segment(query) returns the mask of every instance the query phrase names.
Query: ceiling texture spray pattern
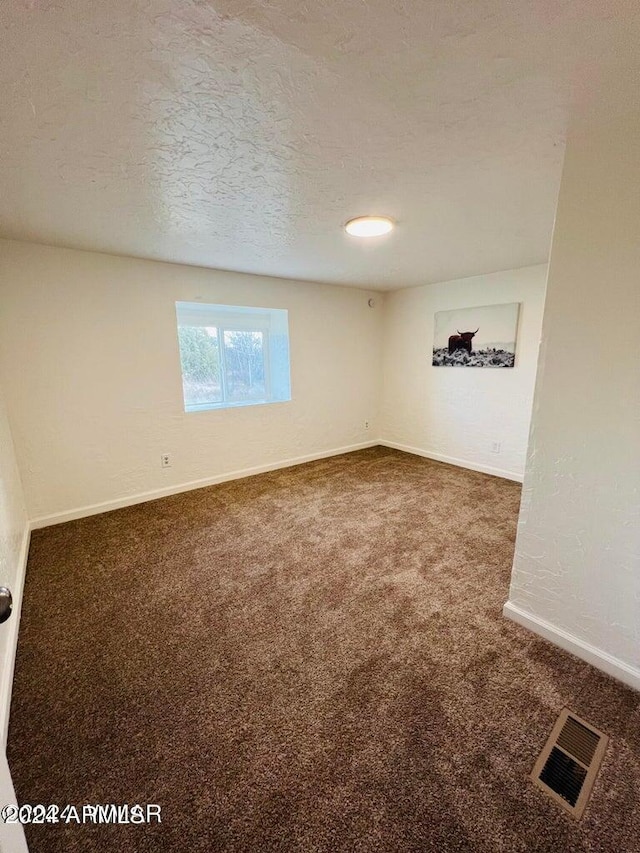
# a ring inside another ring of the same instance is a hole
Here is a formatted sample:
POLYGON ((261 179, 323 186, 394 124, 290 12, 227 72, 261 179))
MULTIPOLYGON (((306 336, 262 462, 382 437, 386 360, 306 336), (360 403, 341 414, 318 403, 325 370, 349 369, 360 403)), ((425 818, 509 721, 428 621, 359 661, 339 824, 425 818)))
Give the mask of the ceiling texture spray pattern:
POLYGON ((637 3, 565 0, 455 0, 449 3, 402 0, 116 0, 101 4, 77 0, 4 0, 1 10, 0 235, 11 238, 210 267, 383 289, 402 287, 542 262, 547 260, 572 87, 605 67, 639 60, 637 3), (348 218, 367 213, 387 214, 399 223, 396 232, 369 245, 345 235, 341 226, 348 218))

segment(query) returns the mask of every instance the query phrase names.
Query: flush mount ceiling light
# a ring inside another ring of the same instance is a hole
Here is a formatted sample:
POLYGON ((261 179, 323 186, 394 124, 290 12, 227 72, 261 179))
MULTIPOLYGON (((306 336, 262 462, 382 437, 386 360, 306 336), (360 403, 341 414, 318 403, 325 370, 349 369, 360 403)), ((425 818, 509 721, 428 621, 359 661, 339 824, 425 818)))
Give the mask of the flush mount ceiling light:
POLYGON ((394 228, 394 223, 390 218, 381 216, 363 216, 349 220, 344 227, 348 234, 352 236, 363 237, 374 237, 381 236, 390 232, 394 228))

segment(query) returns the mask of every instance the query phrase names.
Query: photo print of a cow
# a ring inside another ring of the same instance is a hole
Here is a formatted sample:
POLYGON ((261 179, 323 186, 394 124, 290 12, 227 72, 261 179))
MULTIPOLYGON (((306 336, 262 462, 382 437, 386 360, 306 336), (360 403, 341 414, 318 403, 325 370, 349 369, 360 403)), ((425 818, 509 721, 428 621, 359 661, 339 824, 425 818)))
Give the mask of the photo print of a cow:
POLYGON ((433 354, 432 366, 475 367, 514 367, 517 329, 520 303, 510 303, 437 312, 435 316, 433 354))

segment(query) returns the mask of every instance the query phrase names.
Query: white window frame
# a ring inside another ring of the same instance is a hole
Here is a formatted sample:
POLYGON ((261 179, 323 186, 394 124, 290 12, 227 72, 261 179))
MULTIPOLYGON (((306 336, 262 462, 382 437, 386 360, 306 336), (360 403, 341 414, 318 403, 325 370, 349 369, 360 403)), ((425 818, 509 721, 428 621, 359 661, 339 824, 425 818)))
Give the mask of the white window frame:
POLYGON ((192 412, 270 404, 278 402, 286 402, 291 400, 289 361, 288 312, 284 309, 272 309, 199 303, 176 302, 177 326, 199 326, 216 329, 222 400, 202 403, 188 403, 183 396, 185 412, 192 412), (262 353, 263 357, 265 394, 264 399, 232 401, 228 400, 228 380, 226 368, 225 332, 247 332, 262 332, 262 353), (285 341, 284 363, 280 364, 281 388, 274 396, 272 369, 272 330, 285 341))

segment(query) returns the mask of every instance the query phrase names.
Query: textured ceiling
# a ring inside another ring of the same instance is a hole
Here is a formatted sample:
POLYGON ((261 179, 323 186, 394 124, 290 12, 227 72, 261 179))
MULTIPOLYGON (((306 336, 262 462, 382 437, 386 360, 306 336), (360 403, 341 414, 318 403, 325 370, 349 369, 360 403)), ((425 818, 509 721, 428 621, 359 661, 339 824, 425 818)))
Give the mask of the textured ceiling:
POLYGON ((638 0, 437 0, 115 0, 3 0, 0 10, 0 236, 219 268, 388 289, 544 262, 548 255, 569 106, 575 83, 588 92, 589 80, 603 69, 634 66, 640 55, 638 0), (346 219, 369 211, 397 218, 397 232, 370 245, 346 236, 340 228, 346 219))

